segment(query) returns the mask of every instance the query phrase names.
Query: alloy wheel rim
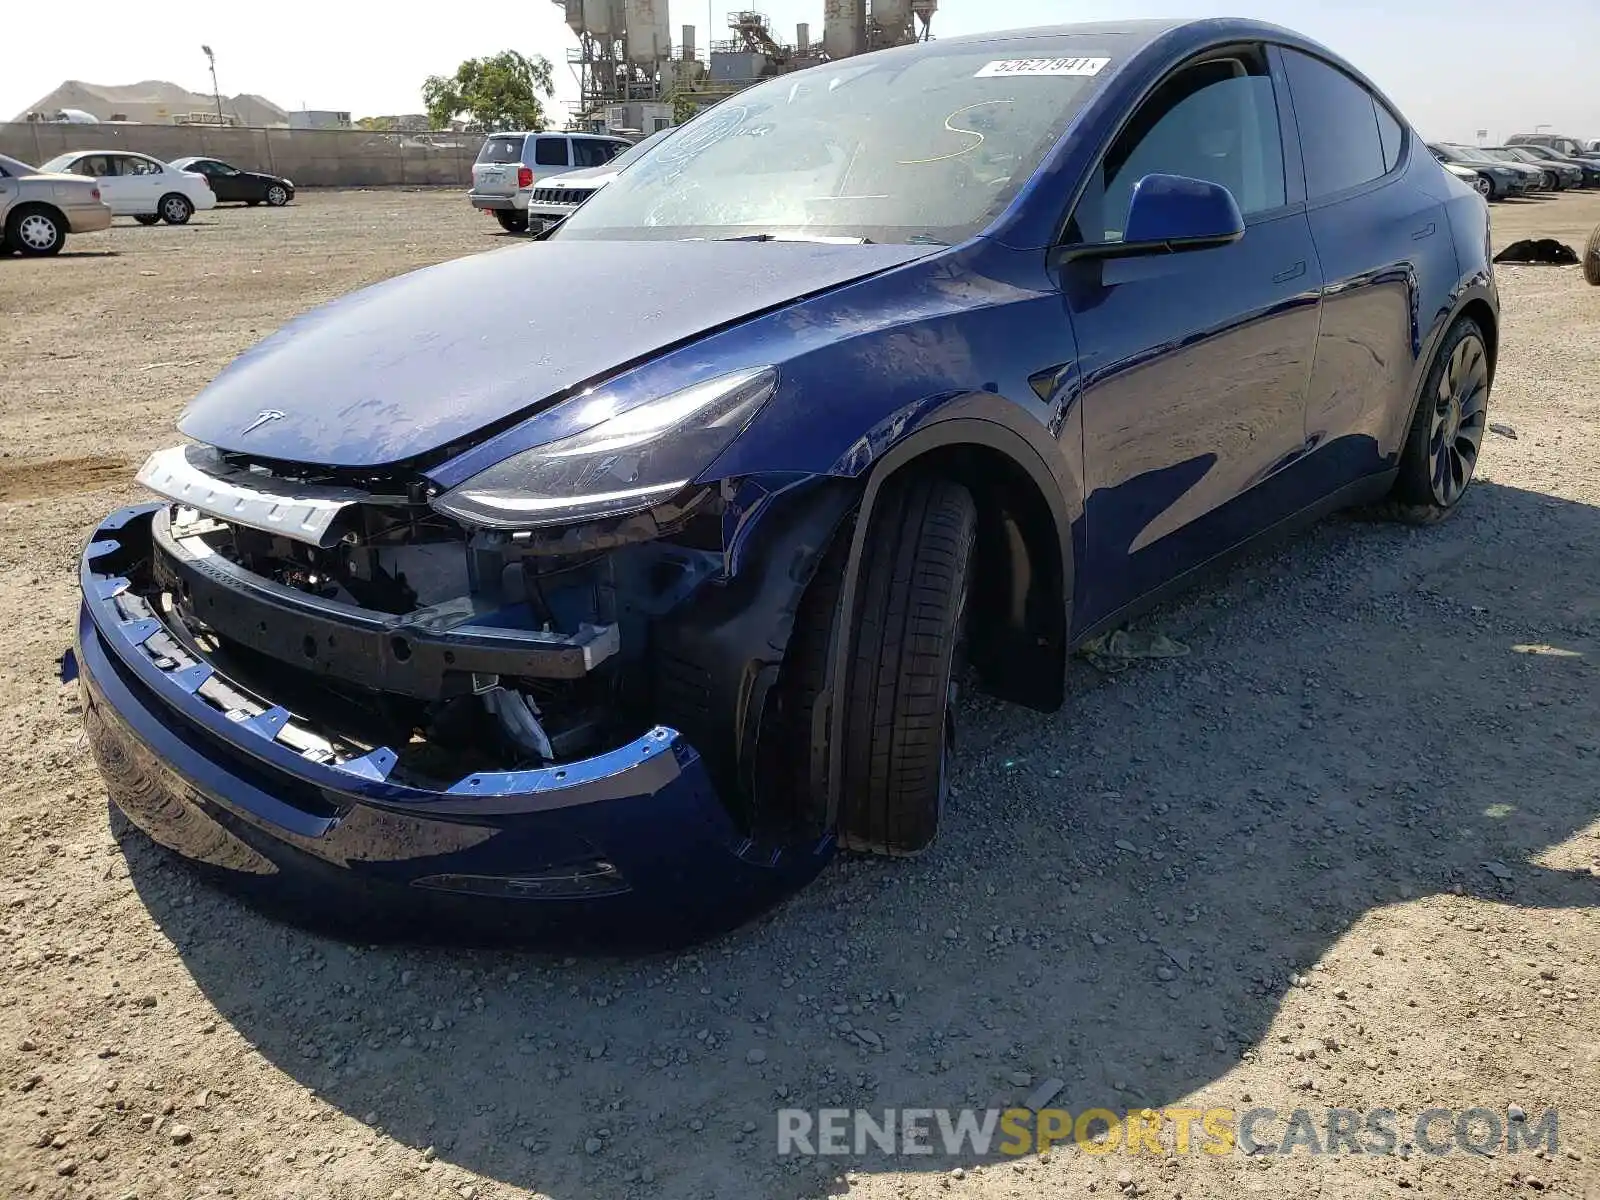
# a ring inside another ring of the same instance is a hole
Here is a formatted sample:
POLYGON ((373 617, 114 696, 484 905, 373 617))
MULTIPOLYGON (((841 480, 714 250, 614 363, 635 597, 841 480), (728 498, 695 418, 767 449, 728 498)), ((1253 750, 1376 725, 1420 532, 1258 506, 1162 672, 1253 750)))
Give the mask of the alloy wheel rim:
POLYGON ((1491 186, 1487 180, 1480 177, 1475 183, 1475 187, 1480 195, 1488 196, 1491 191, 1491 186))
POLYGON ((282 205, 285 201, 286 197, 284 190, 280 187, 275 186, 269 190, 268 198, 270 203, 276 206, 282 205))
POLYGON ((1430 481, 1435 501, 1447 509, 1456 503, 1472 478, 1486 425, 1488 386, 1487 356, 1483 342, 1476 335, 1463 338, 1451 353, 1434 399, 1429 433, 1430 481))
POLYGON ((54 223, 44 216, 37 214, 30 214, 21 221, 18 231, 19 239, 32 250, 46 250, 54 246, 59 235, 54 223))
POLYGON ((185 207, 183 203, 176 199, 168 200, 165 210, 165 215, 170 219, 176 221, 181 220, 185 214, 185 207))

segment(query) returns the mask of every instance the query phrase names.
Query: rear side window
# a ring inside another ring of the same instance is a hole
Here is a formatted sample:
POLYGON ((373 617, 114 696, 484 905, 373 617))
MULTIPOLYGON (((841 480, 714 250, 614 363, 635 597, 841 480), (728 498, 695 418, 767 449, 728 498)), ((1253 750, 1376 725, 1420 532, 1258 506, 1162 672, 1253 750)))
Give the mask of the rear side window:
POLYGON ((574 165, 581 168, 601 166, 610 161, 617 152, 618 148, 614 143, 599 139, 572 139, 574 165))
POLYGON ((477 159, 478 163, 520 163, 525 138, 518 136, 494 136, 485 140, 477 159))
POLYGON ((1350 189, 1378 178, 1387 173, 1385 150, 1377 119, 1378 105, 1371 93, 1345 73, 1315 58, 1285 48, 1283 54, 1301 138, 1308 195, 1313 200, 1350 189))
POLYGON ((1398 165, 1403 144, 1403 128, 1395 117, 1382 103, 1375 100, 1374 104, 1381 143, 1383 150, 1385 172, 1392 170, 1398 165))
POLYGON ((567 154, 567 139, 563 137, 540 137, 536 140, 534 166, 569 166, 567 154))

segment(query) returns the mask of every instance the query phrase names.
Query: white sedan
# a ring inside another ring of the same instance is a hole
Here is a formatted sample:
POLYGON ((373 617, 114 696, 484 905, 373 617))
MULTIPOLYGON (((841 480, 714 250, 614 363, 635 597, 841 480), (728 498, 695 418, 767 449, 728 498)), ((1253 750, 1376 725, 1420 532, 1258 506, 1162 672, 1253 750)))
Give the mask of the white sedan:
POLYGON ((41 171, 70 173, 92 178, 98 182, 103 200, 115 214, 132 216, 142 224, 154 224, 161 219, 172 225, 186 224, 195 211, 209 210, 215 206, 216 198, 204 176, 197 173, 182 171, 149 156, 125 151, 78 151, 58 156, 42 166, 41 171))

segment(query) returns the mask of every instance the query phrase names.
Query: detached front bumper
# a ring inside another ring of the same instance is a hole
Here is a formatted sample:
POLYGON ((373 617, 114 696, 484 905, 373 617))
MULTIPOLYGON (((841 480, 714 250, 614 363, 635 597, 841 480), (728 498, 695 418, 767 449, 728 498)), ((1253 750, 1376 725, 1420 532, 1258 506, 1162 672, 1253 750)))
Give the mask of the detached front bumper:
POLYGON ((250 687, 225 680, 207 662, 182 667, 149 645, 167 631, 164 617, 130 617, 128 573, 150 556, 151 519, 159 504, 115 512, 98 527, 82 553, 77 651, 88 739, 113 803, 150 838, 205 868, 208 874, 291 920, 347 936, 459 941, 510 940, 554 947, 631 948, 679 945, 734 927, 813 879, 831 854, 831 840, 786 847, 758 846, 739 831, 716 796, 699 754, 674 730, 662 726, 597 757, 535 770, 474 774, 436 791, 392 780, 395 756, 383 748, 339 765, 288 743, 297 718, 263 697, 260 713, 218 706, 218 691, 255 697, 250 687))

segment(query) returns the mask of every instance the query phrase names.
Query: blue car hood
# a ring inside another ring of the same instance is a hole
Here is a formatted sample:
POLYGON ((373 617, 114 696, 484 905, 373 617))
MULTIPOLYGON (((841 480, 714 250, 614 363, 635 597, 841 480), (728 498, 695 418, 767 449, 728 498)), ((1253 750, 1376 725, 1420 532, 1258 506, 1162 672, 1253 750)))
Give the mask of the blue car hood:
POLYGON ((927 255, 929 247, 791 242, 590 241, 555 240, 475 255, 417 271, 343 297, 296 319, 236 359, 183 411, 178 428, 197 441, 277 460, 337 466, 377 466, 469 442, 484 427, 536 408, 543 402, 690 339, 743 318, 927 255))

